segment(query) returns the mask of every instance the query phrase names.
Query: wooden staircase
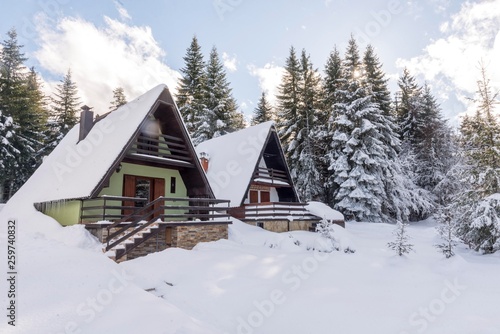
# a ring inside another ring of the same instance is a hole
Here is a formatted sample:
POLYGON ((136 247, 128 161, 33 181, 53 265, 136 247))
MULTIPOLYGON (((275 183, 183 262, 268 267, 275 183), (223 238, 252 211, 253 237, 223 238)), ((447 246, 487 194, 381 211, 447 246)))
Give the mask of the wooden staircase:
MULTIPOLYGON (((159 226, 157 222, 150 223, 151 224, 137 232, 136 232, 129 236, 124 240, 112 247, 107 250, 105 249, 107 256, 113 260, 117 262, 121 262, 127 260, 126 255, 131 251, 143 243, 150 239, 154 237, 158 234, 160 230, 159 226)), ((109 240, 109 243, 112 244, 117 240, 121 239, 124 236, 131 233, 131 231, 124 231, 113 239, 109 240)), ((134 231, 138 229, 148 222, 143 221, 138 223, 134 231)))

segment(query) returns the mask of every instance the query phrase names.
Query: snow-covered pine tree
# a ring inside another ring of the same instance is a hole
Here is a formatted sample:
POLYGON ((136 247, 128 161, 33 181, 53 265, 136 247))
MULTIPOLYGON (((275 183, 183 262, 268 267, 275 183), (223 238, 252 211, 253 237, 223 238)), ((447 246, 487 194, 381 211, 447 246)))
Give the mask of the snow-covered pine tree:
POLYGON ((416 156, 416 170, 417 178, 416 183, 421 187, 434 193, 434 189, 441 181, 451 167, 453 159, 453 148, 451 130, 442 118, 439 106, 431 92, 429 87, 425 84, 422 96, 422 111, 420 115, 421 133, 419 137, 418 142, 414 144, 414 149, 416 156))
POLYGON ((441 243, 434 245, 446 256, 444 257, 449 258, 455 255, 454 249, 458 243, 457 243, 455 235, 455 227, 453 221, 453 215, 450 207, 442 207, 438 212, 436 216, 438 222, 437 231, 442 241, 441 243))
POLYGON ((127 103, 127 100, 125 95, 124 90, 122 87, 118 87, 113 90, 113 99, 109 108, 111 110, 115 110, 119 108, 121 106, 127 103))
POLYGON ((342 65, 342 74, 341 85, 338 91, 338 98, 334 108, 334 129, 331 135, 331 149, 328 155, 330 163, 331 176, 329 182, 335 185, 335 207, 350 219, 378 222, 382 220, 382 202, 384 197, 383 166, 388 162, 378 128, 382 127, 382 114, 376 103, 372 102, 372 97, 363 82, 362 65, 356 41, 351 37, 342 65))
POLYGON ((339 93, 342 83, 342 60, 336 47, 334 47, 327 60, 324 71, 323 88, 324 97, 323 102, 323 111, 318 118, 313 135, 315 139, 317 156, 319 157, 319 169, 322 175, 322 181, 325 187, 324 196, 324 201, 332 206, 334 205, 334 196, 336 185, 330 177, 328 154, 330 150, 331 138, 331 133, 335 131, 333 120, 337 117, 334 113, 335 109, 335 105, 339 99, 339 93))
MULTIPOLYGON (((372 93, 372 98, 374 102, 378 104, 384 115, 386 117, 390 118, 393 124, 395 121, 393 115, 394 113, 391 104, 391 95, 387 85, 388 81, 382 68, 382 65, 372 46, 368 45, 363 56, 363 64, 364 74, 366 77, 366 83, 369 87, 372 93)), ((397 126, 394 124, 391 132, 397 131, 397 126)))
POLYGON ((73 81, 72 76, 71 69, 68 69, 67 73, 56 87, 56 92, 52 100, 52 115, 55 120, 57 131, 60 135, 64 136, 72 127, 78 123, 78 114, 80 103, 78 95, 78 89, 76 83, 73 81))
POLYGON ((481 67, 481 78, 478 82, 478 88, 476 101, 478 105, 474 116, 465 118, 461 126, 463 148, 467 163, 461 180, 467 187, 457 196, 455 207, 457 227, 457 236, 472 248, 485 253, 491 253, 497 251, 500 245, 500 226, 499 222, 500 208, 500 124, 494 110, 498 100, 498 93, 492 93, 489 79, 487 78, 485 68, 481 67))
POLYGON ((299 95, 299 88, 301 77, 301 70, 299 61, 296 55, 295 49, 291 46, 289 55, 286 60, 285 65, 285 71, 278 88, 279 92, 277 96, 278 103, 277 114, 277 127, 283 146, 284 152, 288 155, 292 141, 296 138, 298 129, 295 124, 298 117, 300 100, 299 95))
POLYGON ((416 79, 412 76, 406 67, 398 81, 399 91, 397 97, 399 98, 396 103, 396 113, 399 125, 400 137, 404 144, 408 143, 410 145, 418 143, 422 136, 421 130, 423 125, 421 116, 422 110, 422 88, 416 83, 416 79))
POLYGON ((341 248, 340 247, 339 243, 335 237, 335 233, 334 229, 333 224, 332 222, 325 218, 322 218, 322 220, 316 224, 316 232, 331 242, 331 251, 337 251, 341 248))
POLYGON ((413 244, 409 243, 410 237, 407 231, 408 223, 400 221, 398 221, 396 229, 392 232, 395 237, 395 240, 388 243, 388 247, 396 252, 400 256, 410 253, 413 249, 413 244))
POLYGON ((9 181, 8 178, 11 174, 7 172, 13 170, 18 167, 17 161, 17 157, 20 153, 18 149, 13 145, 12 140, 15 135, 15 126, 12 117, 8 117, 3 114, 0 109, 0 203, 3 203, 7 201, 9 197, 8 194, 4 194, 4 190, 5 182, 9 181))
POLYGON ((321 111, 321 83, 318 71, 313 68, 310 58, 303 49, 300 61, 295 54, 293 46, 290 51, 290 55, 287 59, 285 72, 280 87, 278 117, 278 126, 290 168, 290 172, 302 200, 308 201, 322 196, 323 186, 314 149, 315 149, 314 139, 312 135, 318 113, 321 111))
POLYGON ((251 124, 254 125, 269 121, 274 120, 273 108, 267 100, 265 92, 262 92, 261 96, 257 105, 254 111, 252 119, 251 124))
POLYGON ((16 127, 16 131, 10 141, 18 151, 16 169, 3 171, 5 181, 3 186, 8 198, 26 181, 36 168, 41 159, 40 151, 43 146, 44 135, 47 115, 45 107, 44 98, 39 86, 34 69, 30 71, 23 65, 27 59, 21 51, 23 46, 18 44, 16 31, 12 29, 7 33, 8 39, 2 42, 2 47, 0 51, 0 109, 6 117, 11 117, 16 127))
POLYGON ((205 83, 204 108, 201 114, 194 117, 194 124, 193 141, 196 145, 206 140, 214 138, 241 128, 241 121, 240 116, 237 110, 236 102, 232 95, 230 86, 227 80, 223 64, 220 59, 215 45, 211 51, 205 74, 206 79, 205 83))
POLYGON ((388 81, 385 77, 381 64, 372 46, 368 44, 363 57, 364 72, 365 80, 364 84, 367 90, 371 93, 372 101, 376 103, 381 112, 378 130, 387 161, 382 167, 385 196, 382 197, 382 212, 385 217, 389 217, 397 220, 406 220, 414 212, 427 211, 430 206, 428 194, 420 190, 411 180, 407 174, 399 155, 401 148, 401 144, 397 132, 398 128, 391 103, 391 99, 389 90, 387 86, 388 81))
POLYGON ((176 102, 190 134, 194 133, 195 127, 194 122, 202 113, 204 108, 205 92, 206 79, 205 72, 205 63, 201 52, 201 48, 195 35, 188 48, 184 57, 185 66, 180 71, 182 74, 179 84, 176 97, 176 102))

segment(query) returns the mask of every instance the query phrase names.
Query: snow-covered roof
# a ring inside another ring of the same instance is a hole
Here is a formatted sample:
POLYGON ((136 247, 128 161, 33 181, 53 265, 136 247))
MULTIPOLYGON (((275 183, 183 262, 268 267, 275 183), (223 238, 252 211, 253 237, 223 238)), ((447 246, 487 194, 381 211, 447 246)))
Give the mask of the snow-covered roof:
POLYGON ((252 177, 263 151, 274 122, 269 121, 209 140, 199 144, 195 149, 199 157, 203 153, 208 154, 209 166, 206 173, 212 189, 216 197, 222 199, 227 199, 231 201, 231 206, 239 206, 245 196, 252 177))
POLYGON ((167 85, 158 85, 141 96, 110 113, 95 123, 85 139, 79 141, 79 124, 75 125, 29 179, 10 201, 20 199, 34 203, 89 197, 103 179, 127 145, 132 137, 149 113, 164 91, 168 93, 167 85))

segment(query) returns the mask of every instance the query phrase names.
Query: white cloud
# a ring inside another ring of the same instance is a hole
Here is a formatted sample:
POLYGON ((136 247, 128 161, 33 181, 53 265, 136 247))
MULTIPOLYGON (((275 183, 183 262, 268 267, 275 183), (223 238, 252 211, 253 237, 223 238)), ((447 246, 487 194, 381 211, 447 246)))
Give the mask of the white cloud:
POLYGON ((237 69, 237 60, 236 56, 231 57, 225 52, 223 52, 222 57, 224 66, 231 72, 235 72, 237 69))
POLYGON ((119 14, 122 21, 130 20, 131 18, 131 17, 128 12, 123 6, 123 4, 119 1, 114 1, 115 6, 119 14))
MULTIPOLYGON (((98 115, 107 111, 112 97, 112 90, 119 86, 124 88, 129 101, 160 83, 166 83, 174 93, 180 74, 163 63, 164 52, 154 38, 149 27, 129 25, 104 16, 105 27, 97 27, 93 24, 80 18, 68 17, 61 19, 55 27, 42 16, 37 18, 37 27, 39 48, 35 53, 35 57, 41 65, 42 72, 48 72, 53 76, 63 77, 70 67, 72 71, 72 77, 78 87, 82 103, 91 106, 98 115)), ((49 94, 54 93, 54 86, 60 82, 47 82, 45 86, 49 94)))
POLYGON ((284 68, 273 63, 266 63, 264 66, 259 68, 252 64, 247 66, 249 73, 259 79, 259 85, 262 90, 267 94, 268 100, 272 105, 276 105, 276 96, 278 93, 278 88, 281 82, 284 72, 284 68))
MULTIPOLYGON (((476 3, 465 2, 459 12, 451 16, 450 20, 441 24, 440 30, 443 36, 429 44, 424 50, 422 55, 409 59, 398 59, 397 63, 398 67, 408 67, 413 74, 423 75, 426 80, 432 82, 437 90, 436 95, 444 97, 451 97, 461 102, 464 110, 473 106, 463 97, 468 96, 472 97, 477 88, 477 81, 480 74, 478 64, 482 61, 487 67, 487 73, 495 90, 500 89, 500 0, 495 0, 476 3)), ((451 115, 456 123, 458 114, 451 115)))

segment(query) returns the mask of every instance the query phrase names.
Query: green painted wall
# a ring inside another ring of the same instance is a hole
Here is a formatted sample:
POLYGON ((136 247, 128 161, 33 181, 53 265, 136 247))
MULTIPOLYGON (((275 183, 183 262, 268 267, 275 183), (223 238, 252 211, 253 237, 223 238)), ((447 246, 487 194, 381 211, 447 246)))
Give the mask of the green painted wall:
POLYGON ((47 204, 45 210, 42 212, 58 221, 62 226, 78 224, 80 220, 81 200, 73 200, 71 201, 59 202, 51 203, 47 204))
MULTIPOLYGON (((114 172, 110 179, 109 186, 104 188, 98 196, 107 195, 122 196, 123 188, 123 179, 125 174, 148 177, 159 178, 165 179, 165 197, 182 198, 187 197, 187 190, 179 172, 176 170, 147 166, 139 165, 128 163, 122 163, 122 169, 118 172, 114 172), (170 181, 171 177, 176 177, 176 193, 170 193, 170 181)), ((78 200, 56 203, 47 206, 43 212, 57 220, 62 225, 73 225, 80 222, 81 202, 78 200)), ((103 200, 97 200, 93 201, 87 201, 85 206, 98 206, 103 205, 103 200)), ((102 210, 86 210, 84 214, 89 215, 96 214, 94 215, 102 214, 102 210)), ((119 215, 121 210, 110 210, 105 213, 119 215)), ((109 205, 121 205, 120 201, 106 203, 109 205)), ((177 205, 186 205, 186 202, 176 202, 177 205)), ((95 218, 93 221, 100 220, 95 218)))
POLYGON ((165 179, 165 197, 187 197, 187 190, 182 180, 180 173, 176 170, 155 167, 139 165, 127 163, 122 163, 122 168, 119 173, 115 171, 111 177, 109 187, 104 188, 98 196, 107 195, 121 195, 123 188, 123 175, 126 174, 148 177, 161 178, 165 179), (176 189, 176 193, 170 193, 170 177, 176 177, 177 182, 176 189))

